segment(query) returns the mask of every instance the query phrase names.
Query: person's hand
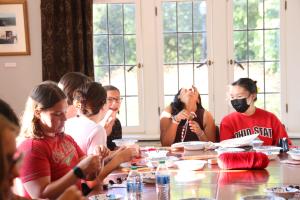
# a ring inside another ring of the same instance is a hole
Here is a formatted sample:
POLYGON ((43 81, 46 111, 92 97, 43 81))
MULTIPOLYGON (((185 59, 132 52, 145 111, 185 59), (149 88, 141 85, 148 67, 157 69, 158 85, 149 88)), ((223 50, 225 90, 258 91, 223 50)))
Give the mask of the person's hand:
POLYGON ((109 116, 107 117, 105 121, 104 128, 106 131, 108 137, 111 134, 113 125, 114 125, 116 119, 117 111, 111 111, 109 116))
POLYGON ((199 124, 195 121, 191 121, 193 120, 189 121, 189 126, 192 132, 193 132, 199 136, 200 136, 205 133, 204 132, 202 129, 201 129, 199 124))
POLYGON ((71 186, 65 190, 65 191, 62 195, 61 194, 57 200, 83 200, 85 199, 82 195, 81 191, 77 189, 77 187, 73 185, 74 186, 71 186))
POLYGON ((86 180, 92 180, 96 178, 98 174, 101 169, 102 157, 101 159, 99 155, 88 155, 88 156, 81 160, 77 165, 83 172, 86 177, 86 180))
POLYGON ((95 150, 94 154, 97 155, 99 155, 102 159, 106 157, 110 154, 110 150, 105 146, 103 145, 99 145, 93 150, 95 150))
POLYGON ((134 157, 139 155, 139 153, 135 147, 129 147, 127 148, 122 150, 116 154, 116 158, 121 162, 119 163, 127 162, 131 161, 133 158, 134 157))
POLYGON ((176 115, 175 115, 173 119, 178 123, 180 123, 181 120, 184 120, 189 118, 190 114, 187 110, 184 109, 182 110, 176 115))

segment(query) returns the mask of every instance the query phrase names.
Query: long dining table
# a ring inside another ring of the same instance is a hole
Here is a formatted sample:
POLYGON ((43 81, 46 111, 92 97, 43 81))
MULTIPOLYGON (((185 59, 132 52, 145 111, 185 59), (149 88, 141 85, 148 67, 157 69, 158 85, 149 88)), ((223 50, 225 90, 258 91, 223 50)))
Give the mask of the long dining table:
MULTIPOLYGON (((207 198, 221 200, 238 200, 250 195, 267 195, 266 188, 288 185, 299 186, 300 184, 300 163, 296 164, 290 164, 282 163, 282 161, 292 159, 285 153, 281 153, 275 160, 271 160, 267 168, 262 170, 223 170, 219 168, 217 164, 206 164, 203 169, 195 171, 190 171, 174 169, 170 168, 171 176, 170 191, 172 200, 196 198, 207 198)), ((153 200, 157 199, 155 184, 145 184, 143 191, 143 200, 153 200)), ((197 152, 193 152, 192 155, 182 153, 184 157, 188 159, 196 158, 206 158, 217 157, 216 152, 212 151, 197 152)), ((127 199, 127 195, 126 188, 111 188, 104 192, 108 194, 119 194, 123 199, 127 199)), ((125 172, 118 170, 110 175, 111 177, 115 176, 116 177, 123 175, 123 177, 125 172)), ((293 199, 300 199, 300 197, 296 198, 293 199)))

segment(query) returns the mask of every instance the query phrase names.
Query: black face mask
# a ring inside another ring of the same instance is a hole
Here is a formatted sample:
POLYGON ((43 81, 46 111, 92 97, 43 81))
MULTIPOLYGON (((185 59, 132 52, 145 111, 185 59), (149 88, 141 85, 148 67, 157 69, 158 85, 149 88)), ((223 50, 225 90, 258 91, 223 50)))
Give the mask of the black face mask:
POLYGON ((231 103, 234 109, 238 112, 242 113, 246 112, 250 105, 247 104, 247 98, 242 98, 244 99, 237 99, 231 100, 231 103))

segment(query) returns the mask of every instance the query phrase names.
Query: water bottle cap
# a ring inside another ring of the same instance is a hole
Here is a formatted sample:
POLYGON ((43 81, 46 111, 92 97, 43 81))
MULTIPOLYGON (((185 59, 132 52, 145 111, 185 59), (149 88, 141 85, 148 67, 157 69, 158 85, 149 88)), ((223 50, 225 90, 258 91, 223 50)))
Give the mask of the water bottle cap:
POLYGON ((159 164, 165 164, 165 160, 161 160, 160 159, 159 164))
POLYGON ((131 166, 131 170, 137 170, 137 166, 131 166))

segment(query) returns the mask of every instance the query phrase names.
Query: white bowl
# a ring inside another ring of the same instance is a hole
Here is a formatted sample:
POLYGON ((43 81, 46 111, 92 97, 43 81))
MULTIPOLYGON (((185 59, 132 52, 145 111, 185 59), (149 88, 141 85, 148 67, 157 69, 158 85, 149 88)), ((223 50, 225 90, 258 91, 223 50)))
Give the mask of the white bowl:
POLYGON ((280 153, 281 148, 282 149, 281 147, 273 146, 261 146, 257 147, 254 147, 253 149, 258 152, 276 152, 280 153))
POLYGON ((200 150, 204 149, 206 144, 207 144, 207 142, 199 141, 193 141, 189 142, 184 142, 183 145, 185 150, 200 150))
POLYGON ((236 152, 241 152, 246 151, 242 148, 225 148, 220 147, 214 151, 217 151, 218 155, 222 154, 223 153, 228 153, 231 152, 229 153, 236 152))
POLYGON ((193 171, 202 169, 207 162, 203 160, 179 160, 181 161, 176 161, 175 164, 178 168, 180 170, 184 170, 193 171))
POLYGON ((291 150, 287 152, 291 157, 292 159, 296 160, 300 160, 300 150, 291 150))
POLYGON ((116 146, 120 147, 121 146, 129 146, 134 144, 138 141, 135 139, 128 139, 124 138, 122 139, 116 139, 111 142, 113 142, 117 145, 116 146))
POLYGON ((155 150, 151 151, 148 151, 144 153, 146 154, 148 158, 152 159, 157 158, 165 158, 167 154, 169 151, 165 150, 155 150))

